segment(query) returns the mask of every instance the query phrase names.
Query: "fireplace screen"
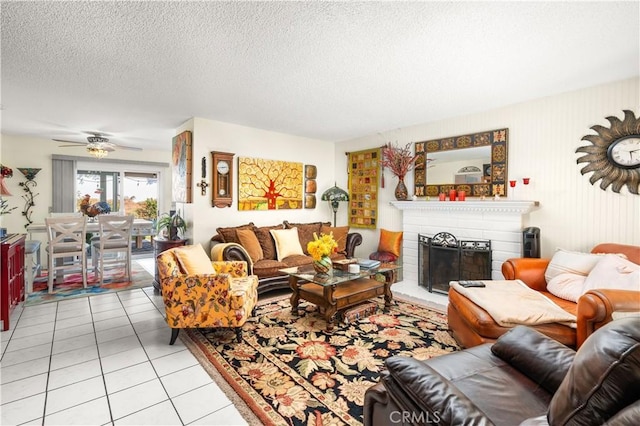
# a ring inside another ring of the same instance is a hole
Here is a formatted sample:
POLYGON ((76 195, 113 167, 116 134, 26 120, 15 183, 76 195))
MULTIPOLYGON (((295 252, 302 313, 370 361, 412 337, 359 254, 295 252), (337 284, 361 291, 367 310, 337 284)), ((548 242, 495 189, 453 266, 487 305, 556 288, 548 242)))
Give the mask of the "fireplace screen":
POLYGON ((491 242, 487 240, 459 240, 451 234, 446 232, 442 232, 431 237, 420 234, 418 239, 419 243, 419 285, 427 288, 429 292, 448 293, 449 281, 491 279, 491 242))

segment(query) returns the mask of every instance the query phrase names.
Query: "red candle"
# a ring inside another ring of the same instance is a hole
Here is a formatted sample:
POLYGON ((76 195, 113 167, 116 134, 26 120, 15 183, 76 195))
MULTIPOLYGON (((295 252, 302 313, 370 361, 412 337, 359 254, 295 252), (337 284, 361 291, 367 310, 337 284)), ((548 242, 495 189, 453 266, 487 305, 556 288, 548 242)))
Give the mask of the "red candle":
POLYGON ((466 197, 466 192, 464 191, 458 191, 458 200, 461 201, 465 201, 466 197))
POLYGON ((440 193, 439 196, 439 201, 445 201, 445 195, 444 193, 440 193))
POLYGON ((456 199, 456 191, 457 190, 453 189, 449 191, 449 200, 451 201, 455 201, 456 199))
POLYGON ((510 187, 514 188, 516 186, 516 182, 518 181, 515 180, 511 180, 509 181, 510 187))

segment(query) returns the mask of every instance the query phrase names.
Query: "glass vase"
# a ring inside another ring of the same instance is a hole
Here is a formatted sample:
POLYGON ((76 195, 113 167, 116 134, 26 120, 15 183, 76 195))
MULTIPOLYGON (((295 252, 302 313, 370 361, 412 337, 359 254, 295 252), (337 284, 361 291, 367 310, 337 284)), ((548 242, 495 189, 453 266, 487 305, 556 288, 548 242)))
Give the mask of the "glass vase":
POLYGON ((333 267, 331 259, 329 256, 324 256, 319 260, 314 260, 313 265, 315 272, 322 275, 331 276, 333 273, 333 267))

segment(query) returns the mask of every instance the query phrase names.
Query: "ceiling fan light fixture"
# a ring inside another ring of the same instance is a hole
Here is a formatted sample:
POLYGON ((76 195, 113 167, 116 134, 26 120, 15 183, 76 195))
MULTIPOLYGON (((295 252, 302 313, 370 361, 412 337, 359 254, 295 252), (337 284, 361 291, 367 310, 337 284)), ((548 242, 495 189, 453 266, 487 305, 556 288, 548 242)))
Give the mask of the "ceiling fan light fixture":
POLYGON ((101 136, 95 136, 97 135, 87 137, 88 143, 108 143, 109 141, 109 139, 101 136))
POLYGON ((89 146, 88 148, 87 146, 87 151, 93 156, 99 159, 101 159, 107 156, 108 152, 107 150, 97 147, 93 147, 89 146))

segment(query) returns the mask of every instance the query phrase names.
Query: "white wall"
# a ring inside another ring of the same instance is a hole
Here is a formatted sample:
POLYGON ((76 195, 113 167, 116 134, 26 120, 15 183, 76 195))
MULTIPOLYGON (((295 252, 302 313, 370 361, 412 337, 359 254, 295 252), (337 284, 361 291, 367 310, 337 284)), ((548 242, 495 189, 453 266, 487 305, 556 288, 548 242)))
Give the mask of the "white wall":
MULTIPOLYGON (((332 214, 327 204, 319 200, 321 193, 337 181, 338 186, 347 189, 347 164, 345 152, 380 147, 389 140, 401 144, 507 127, 509 131, 509 179, 531 178, 531 184, 525 189, 520 183, 514 192, 515 197, 540 201, 541 207, 530 215, 528 225, 541 227, 543 256, 550 256, 557 247, 578 250, 588 250, 595 244, 606 241, 640 245, 640 197, 629 194, 624 187, 620 194, 591 185, 587 176, 581 176, 575 149, 587 143, 580 140, 585 134, 593 134, 589 127, 597 125, 610 126, 605 117, 615 115, 622 119, 622 109, 630 109, 640 116, 640 79, 635 78, 479 113, 415 126, 337 143, 327 142, 198 118, 190 120, 176 130, 176 135, 187 128, 194 132, 193 204, 177 205, 184 213, 190 228, 188 238, 207 247, 218 226, 234 226, 252 221, 258 226, 280 223, 285 219, 291 221, 332 220, 332 214), (207 156, 207 181, 211 183, 211 168, 210 151, 234 152, 236 157, 243 156, 300 162, 318 166, 318 202, 315 210, 237 211, 237 173, 234 173, 234 202, 231 208, 211 208, 211 187, 203 197, 195 183, 200 180, 200 159, 207 156)), ((14 196, 9 198, 11 205, 18 205, 20 209, 0 218, 1 223, 11 232, 23 232, 25 222, 20 213, 23 203, 17 166, 40 167, 34 221, 42 221, 51 203, 51 153, 83 154, 71 148, 63 153, 52 141, 4 135, 0 146, 2 163, 15 169, 14 178, 6 180, 14 196)), ((355 229, 363 235, 364 242, 356 251, 356 256, 365 257, 377 247, 379 228, 402 230, 402 212, 390 205, 397 179, 385 171, 386 187, 379 190, 379 211, 378 230, 355 229)), ((111 158, 136 159, 170 163, 169 140, 166 151, 145 151, 141 154, 121 151, 110 154, 111 158)), ((336 220, 339 226, 347 224, 347 208, 342 203, 336 220)), ((413 176, 411 172, 405 181, 412 193, 413 176)), ((169 192, 171 176, 165 182, 169 192)), ((164 205, 159 211, 167 211, 170 206, 164 205)))
MULTIPOLYGON (((189 227, 188 238, 195 243, 200 243, 208 249, 210 238, 217 233, 215 228, 240 225, 252 222, 258 226, 281 224, 284 219, 291 222, 332 221, 332 214, 326 202, 320 202, 320 196, 324 191, 333 185, 335 172, 334 161, 334 143, 312 139, 199 118, 193 118, 176 130, 176 135, 185 130, 191 130, 193 134, 193 203, 177 205, 183 211, 189 227), (238 157, 249 157, 296 162, 317 166, 317 201, 315 209, 303 209, 260 211, 238 211, 238 177, 237 173, 238 157), (234 152, 233 195, 233 205, 229 208, 215 208, 211 206, 211 187, 207 188, 206 196, 202 196, 200 190, 195 184, 201 180, 201 160, 203 156, 207 158, 207 183, 212 184, 212 170, 211 151, 234 152)), ((346 177, 344 183, 337 183, 346 189, 346 177)), ((337 223, 343 225, 346 220, 337 223)))
MULTIPOLYGON (((640 196, 631 194, 624 187, 619 195, 611 191, 611 187, 605 191, 589 183, 590 174, 584 176, 579 172, 585 163, 577 164, 576 148, 589 143, 580 139, 586 134, 596 134, 589 127, 598 124, 609 128, 609 122, 604 118, 613 115, 623 119, 623 109, 630 109, 638 116, 640 112, 640 79, 635 78, 474 114, 415 126, 341 142, 336 145, 336 171, 341 180, 346 180, 344 152, 377 147, 391 140, 403 144, 502 128, 509 128, 508 177, 519 181, 512 195, 516 197, 540 201, 541 207, 530 215, 529 225, 541 228, 542 256, 549 257, 558 247, 586 251, 601 241, 640 245, 640 196), (531 177, 531 184, 526 188, 522 186, 521 177, 531 177)), ((393 193, 397 179, 386 171, 386 188, 380 189, 379 227, 395 230, 402 230, 401 212, 387 203, 394 198, 393 193)), ((364 239, 362 253, 371 252, 376 248, 378 231, 361 229, 364 239)), ((412 194, 413 172, 404 180, 412 194)))
MULTIPOLYGON (((17 167, 26 167, 41 168, 35 179, 37 186, 31 190, 38 194, 34 200, 35 205, 32 209, 33 213, 30 219, 35 223, 43 223, 45 217, 49 216, 49 208, 52 204, 53 197, 52 178, 52 154, 65 155, 92 158, 81 148, 59 148, 59 143, 42 139, 9 135, 2 135, 1 153, 2 164, 13 169, 13 178, 4 180, 13 196, 6 198, 12 206, 19 207, 8 215, 0 216, 2 226, 7 228, 9 233, 25 233, 24 226, 27 222, 21 213, 26 202, 21 196, 25 193, 18 183, 26 181, 17 167)), ((110 153, 105 160, 112 159, 147 162, 153 162, 170 164, 171 154, 168 148, 164 151, 146 150, 141 152, 133 151, 117 151, 110 153)), ((171 175, 169 167, 161 175, 161 190, 163 191, 158 208, 160 212, 169 210, 171 201, 171 175)))

